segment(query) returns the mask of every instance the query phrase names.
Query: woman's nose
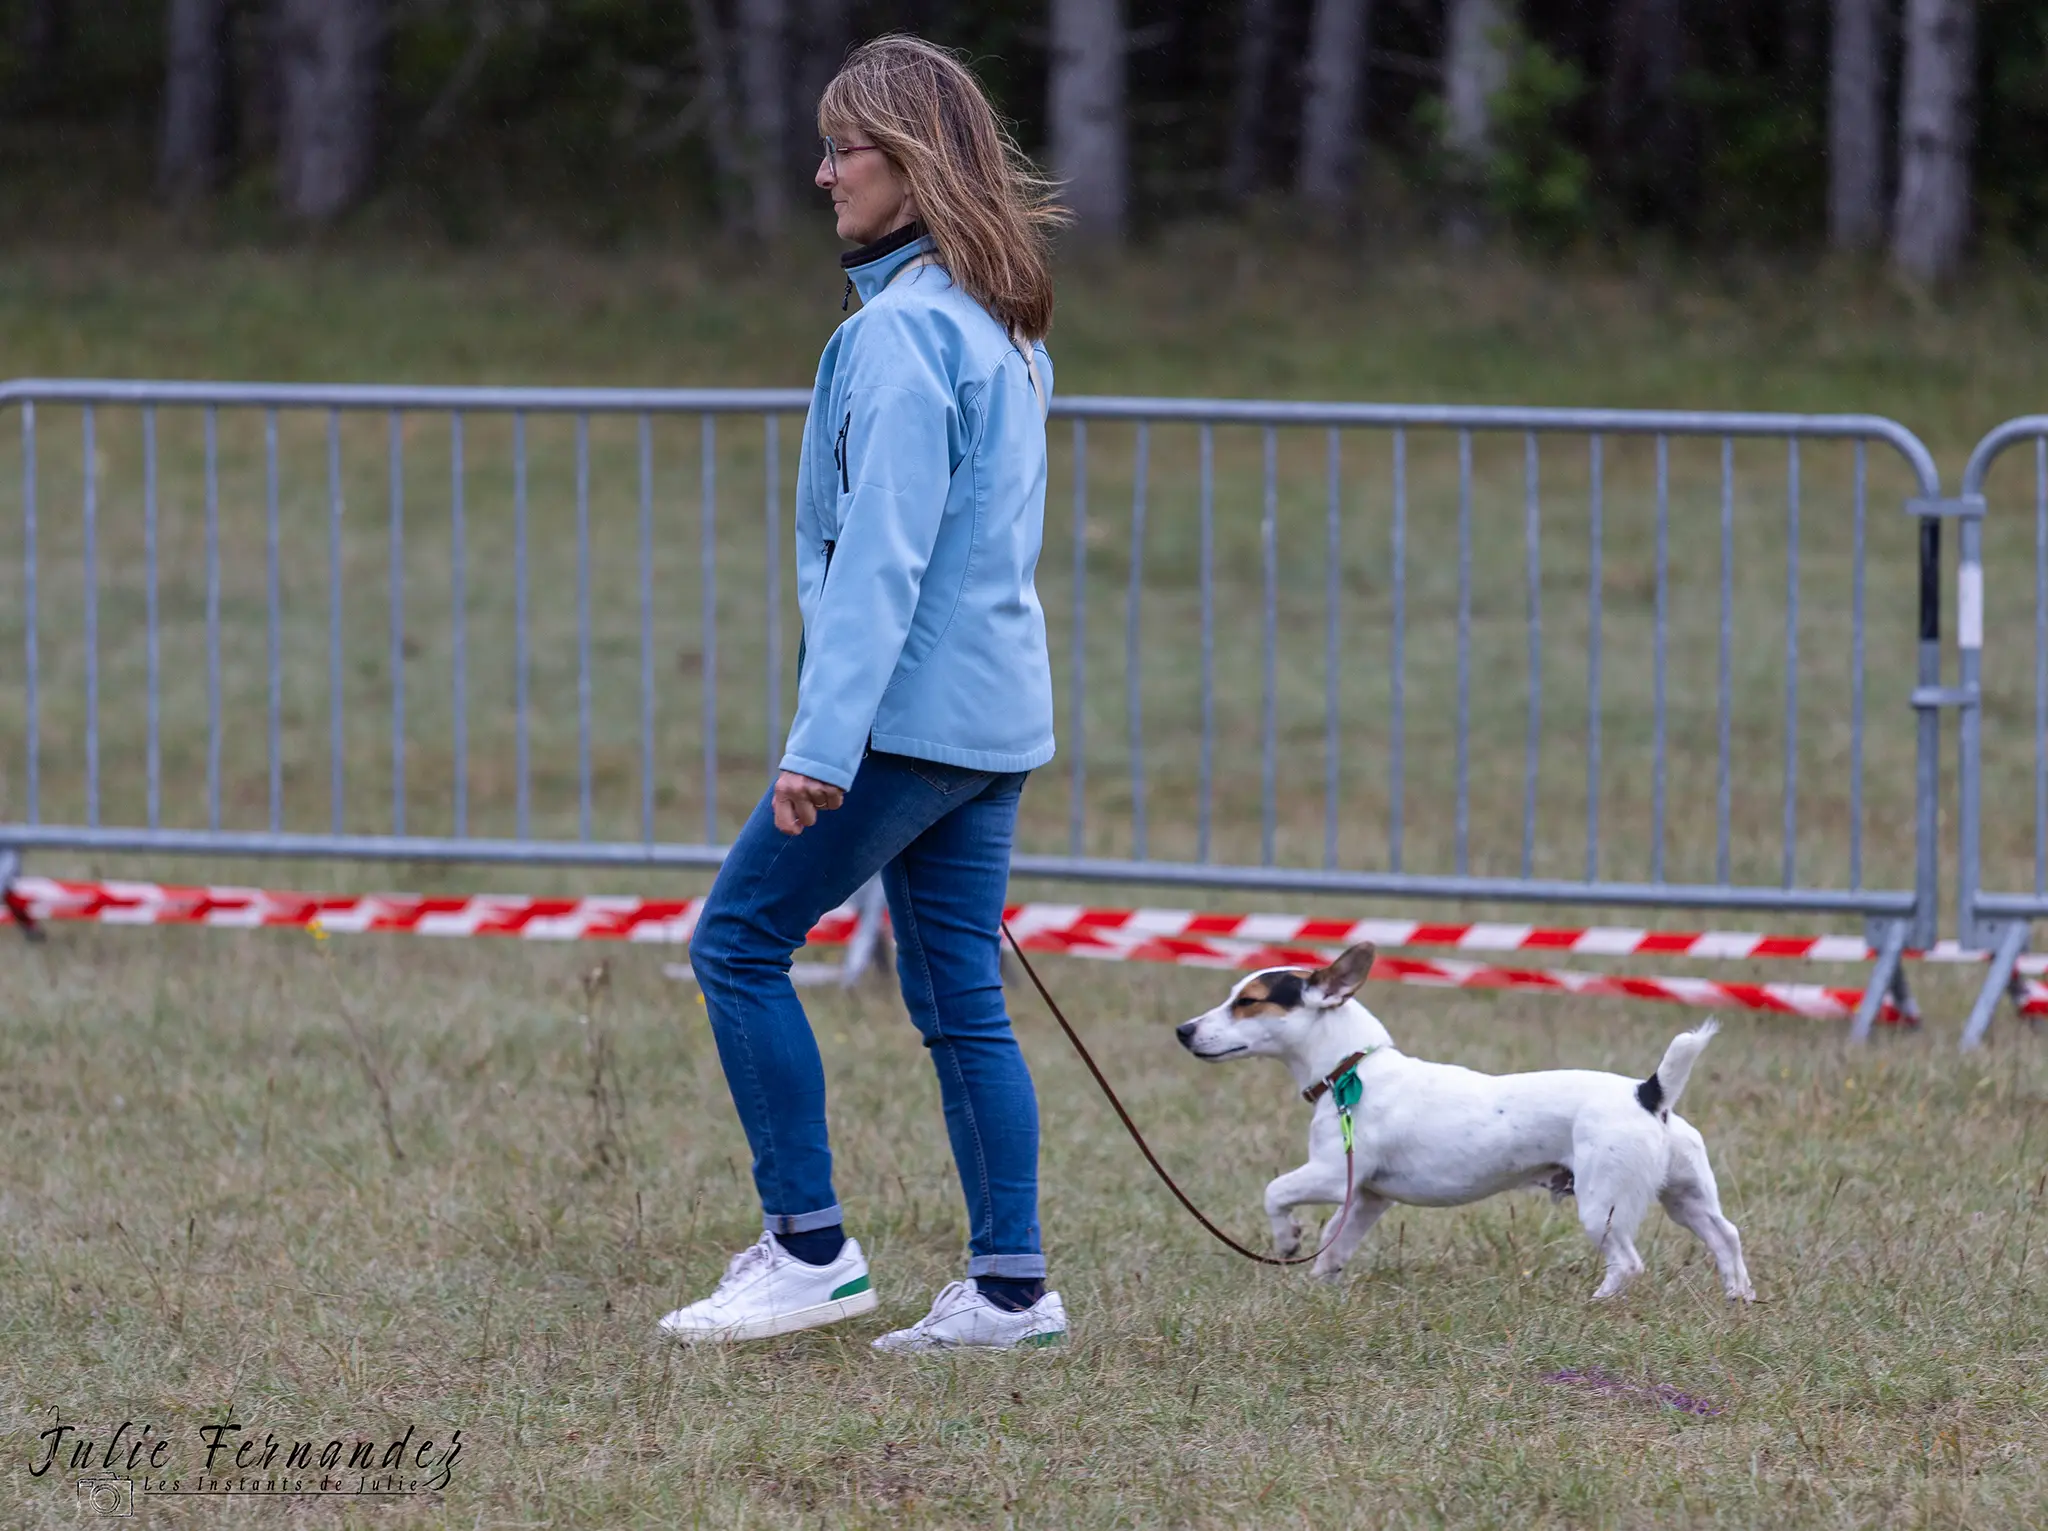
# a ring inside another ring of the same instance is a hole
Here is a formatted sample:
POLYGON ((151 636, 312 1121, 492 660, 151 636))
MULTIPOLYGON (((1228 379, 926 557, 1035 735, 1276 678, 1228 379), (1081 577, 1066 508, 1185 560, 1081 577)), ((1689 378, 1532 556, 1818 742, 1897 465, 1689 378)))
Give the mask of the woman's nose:
POLYGON ((829 159, 821 156, 814 178, 814 184, 823 189, 828 189, 836 182, 836 177, 832 171, 829 159))

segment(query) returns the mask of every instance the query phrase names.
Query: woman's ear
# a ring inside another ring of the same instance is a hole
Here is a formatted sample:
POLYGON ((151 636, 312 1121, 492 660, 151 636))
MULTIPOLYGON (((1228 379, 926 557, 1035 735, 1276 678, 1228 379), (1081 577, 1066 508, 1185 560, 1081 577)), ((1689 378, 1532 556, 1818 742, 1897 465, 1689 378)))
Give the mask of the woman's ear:
POLYGON ((1308 985, 1319 992, 1323 1007, 1332 1008, 1349 1001, 1365 981, 1377 956, 1376 948, 1371 942, 1353 945, 1327 966, 1311 974, 1308 985))

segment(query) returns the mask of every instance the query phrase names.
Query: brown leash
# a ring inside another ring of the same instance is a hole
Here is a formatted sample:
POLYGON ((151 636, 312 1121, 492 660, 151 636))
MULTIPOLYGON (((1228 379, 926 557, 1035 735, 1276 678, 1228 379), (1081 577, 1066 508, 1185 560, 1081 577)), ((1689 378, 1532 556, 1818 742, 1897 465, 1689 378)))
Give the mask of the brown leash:
MULTIPOLYGON (((1251 1250, 1220 1228, 1192 1201, 1158 1159, 1091 1054, 1035 970, 1005 919, 1001 928, 1029 978, 1153 1171, 1201 1226, 1224 1245, 1248 1259, 1264 1265, 1290 1266, 1315 1260, 1329 1248, 1348 1219, 1354 1197, 1353 1166, 1354 1151, 1350 1131, 1345 1132, 1346 1191, 1343 1203, 1322 1244, 1312 1253, 1282 1258, 1251 1250)), ((1312 1101, 1357 1065, 1355 1056, 1313 1089, 1312 1101)))

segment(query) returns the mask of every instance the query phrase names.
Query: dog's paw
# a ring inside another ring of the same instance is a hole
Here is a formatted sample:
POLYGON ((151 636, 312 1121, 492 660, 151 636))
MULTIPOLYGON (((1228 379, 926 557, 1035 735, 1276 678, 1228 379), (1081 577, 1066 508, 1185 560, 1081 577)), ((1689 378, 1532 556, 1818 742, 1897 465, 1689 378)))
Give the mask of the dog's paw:
POLYGON ((1329 1263, 1319 1260, 1311 1268, 1311 1275, 1316 1279, 1325 1283, 1334 1284, 1341 1280, 1344 1270, 1342 1265, 1329 1263))

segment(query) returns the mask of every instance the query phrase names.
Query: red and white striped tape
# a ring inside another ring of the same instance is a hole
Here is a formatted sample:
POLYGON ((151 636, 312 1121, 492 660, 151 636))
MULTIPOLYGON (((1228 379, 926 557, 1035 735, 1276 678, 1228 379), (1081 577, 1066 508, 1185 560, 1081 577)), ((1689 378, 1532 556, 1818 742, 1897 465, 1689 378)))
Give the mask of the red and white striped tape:
MULTIPOLYGON (((1280 915, 1227 915, 1156 909, 1120 910, 1040 903, 1015 906, 1007 917, 1028 950, 1097 958, 1247 970, 1270 966, 1318 964, 1331 949, 1367 940, 1381 947, 1439 945, 1468 950, 1541 950, 1607 956, 1649 953, 1696 958, 1868 961, 1875 954, 1861 938, 1772 936, 1729 932, 1681 933, 1610 927, 1555 929, 1503 924, 1436 924, 1391 920, 1348 921, 1280 915)), ((314 928, 333 933, 402 932, 445 937, 496 935, 538 940, 614 940, 674 944, 688 942, 703 900, 600 896, 549 898, 526 896, 321 895, 230 886, 180 886, 128 881, 80 882, 23 875, 7 889, 30 919, 128 925, 192 925, 217 928, 314 928)), ((1809 984, 1727 982, 1693 977, 1647 977, 1550 969, 1524 969, 1382 955, 1373 977, 1418 985, 1618 996, 1839 1019, 1853 1013, 1862 991, 1809 984)), ((816 944, 843 944, 856 926, 853 909, 844 906, 821 919, 809 938, 816 944)), ((2048 985, 2033 982, 2022 999, 2025 1013, 2048 1013, 2048 985)), ((1945 944, 1921 955, 1930 960, 1983 961, 1985 956, 1945 944)), ((2022 958, 2022 973, 2048 973, 2048 957, 2022 958)), ((1888 1001, 1884 1018, 1899 1019, 1888 1001)))

